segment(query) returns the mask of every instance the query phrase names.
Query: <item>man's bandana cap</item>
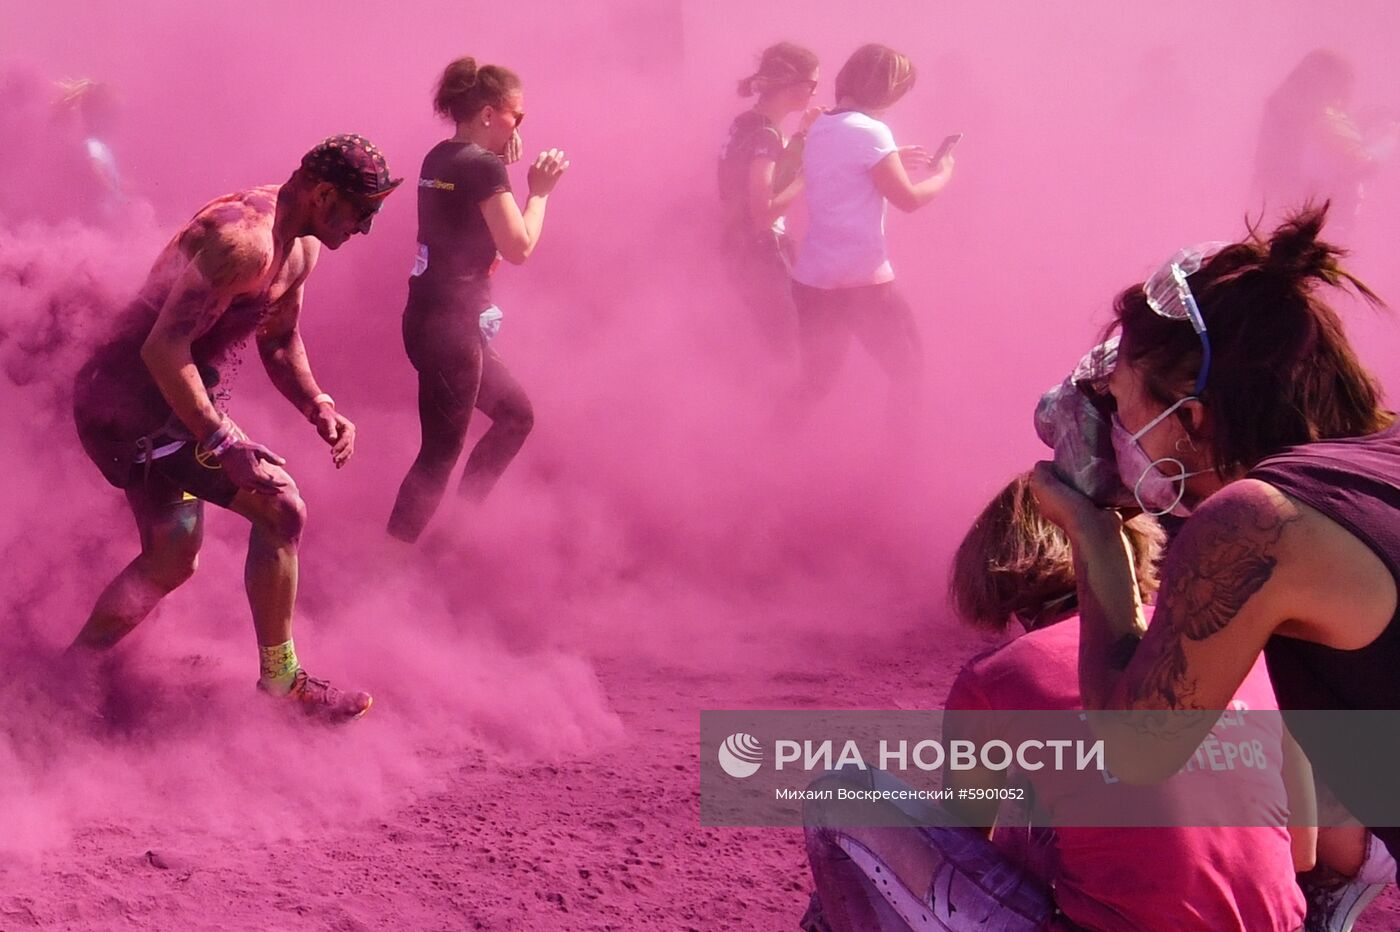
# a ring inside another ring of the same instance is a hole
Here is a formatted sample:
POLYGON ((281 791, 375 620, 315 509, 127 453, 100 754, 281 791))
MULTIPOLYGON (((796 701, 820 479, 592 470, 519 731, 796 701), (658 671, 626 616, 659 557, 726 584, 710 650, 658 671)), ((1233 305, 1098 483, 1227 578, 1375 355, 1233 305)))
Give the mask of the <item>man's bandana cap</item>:
POLYGON ((386 196, 401 184, 403 179, 391 179, 385 158, 380 150, 366 138, 357 134, 342 134, 326 138, 303 157, 300 168, 315 178, 329 183, 342 193, 359 199, 377 199, 386 196))

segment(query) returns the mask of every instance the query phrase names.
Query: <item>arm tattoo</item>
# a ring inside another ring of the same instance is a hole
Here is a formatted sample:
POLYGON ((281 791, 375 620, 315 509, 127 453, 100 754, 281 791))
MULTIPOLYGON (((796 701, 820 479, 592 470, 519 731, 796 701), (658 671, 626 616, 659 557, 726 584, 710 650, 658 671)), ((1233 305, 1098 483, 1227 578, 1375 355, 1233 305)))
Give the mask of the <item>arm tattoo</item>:
POLYGON ((1168 555, 1163 574, 1164 582, 1153 627, 1163 626, 1168 637, 1148 638, 1155 643, 1145 676, 1128 686, 1128 701, 1134 706, 1144 700, 1158 700, 1171 709, 1200 708, 1195 699, 1199 684, 1197 678, 1187 673, 1186 641, 1203 641, 1225 628, 1247 601, 1269 581, 1277 565, 1277 546, 1287 525, 1299 518, 1282 516, 1272 507, 1232 500, 1213 509, 1195 528, 1190 526, 1168 555))

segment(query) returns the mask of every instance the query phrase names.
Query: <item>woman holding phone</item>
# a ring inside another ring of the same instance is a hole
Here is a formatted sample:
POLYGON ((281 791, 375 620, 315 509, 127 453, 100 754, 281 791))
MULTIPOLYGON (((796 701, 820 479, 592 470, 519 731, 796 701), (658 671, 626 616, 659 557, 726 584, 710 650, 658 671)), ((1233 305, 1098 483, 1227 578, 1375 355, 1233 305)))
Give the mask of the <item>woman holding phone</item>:
POLYGON ((896 289, 886 247, 884 222, 888 204, 913 212, 937 197, 952 176, 953 158, 947 152, 935 163, 921 146, 899 147, 881 117, 913 87, 916 71, 908 57, 883 45, 869 44, 855 51, 835 78, 837 108, 816 118, 808 133, 802 169, 811 224, 793 271, 793 293, 798 313, 801 366, 798 398, 808 405, 833 389, 852 336, 857 337, 891 379, 891 412, 897 421, 906 418, 917 396, 922 364, 921 343, 910 307, 896 289), (931 170, 930 174, 916 182, 909 173, 931 170))

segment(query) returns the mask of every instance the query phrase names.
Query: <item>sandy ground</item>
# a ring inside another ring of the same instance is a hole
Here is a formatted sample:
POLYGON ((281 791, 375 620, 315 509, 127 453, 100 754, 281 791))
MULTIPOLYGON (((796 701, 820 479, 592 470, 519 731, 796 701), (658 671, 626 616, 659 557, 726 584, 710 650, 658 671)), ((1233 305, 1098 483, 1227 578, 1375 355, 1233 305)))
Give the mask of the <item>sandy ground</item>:
MULTIPOLYGON (((625 929, 794 929, 806 903, 809 880, 797 829, 710 829, 698 825, 697 712, 705 708, 902 707, 940 701, 958 664, 978 647, 972 636, 951 632, 941 645, 928 638, 826 644, 827 665, 785 662, 781 658, 811 654, 814 644, 743 651, 743 664, 668 664, 614 656, 597 658, 600 678, 626 729, 623 742, 598 755, 541 763, 500 764, 473 747, 423 747, 420 780, 406 788, 405 803, 322 834, 277 839, 205 837, 172 832, 159 818, 119 824, 95 819, 77 829, 70 843, 30 859, 0 861, 0 928, 225 930, 518 929, 620 930, 625 929)), ((1391 889, 1357 928, 1371 932, 1400 929, 1400 900, 1391 889)))

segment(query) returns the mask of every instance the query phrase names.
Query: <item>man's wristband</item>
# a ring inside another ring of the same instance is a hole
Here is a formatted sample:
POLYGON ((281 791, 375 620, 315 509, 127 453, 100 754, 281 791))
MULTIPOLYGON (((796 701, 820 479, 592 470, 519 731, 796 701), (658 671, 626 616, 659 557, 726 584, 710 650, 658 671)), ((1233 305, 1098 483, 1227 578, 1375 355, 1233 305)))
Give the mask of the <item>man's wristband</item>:
POLYGON ((197 462, 209 469, 217 469, 220 458, 235 446, 247 438, 230 419, 226 418, 220 428, 202 442, 196 444, 195 455, 197 462))
POLYGON ((322 392, 313 397, 303 411, 308 420, 313 419, 319 406, 323 403, 329 404, 334 408, 335 402, 332 396, 327 393, 322 392))

